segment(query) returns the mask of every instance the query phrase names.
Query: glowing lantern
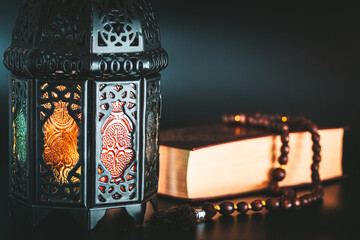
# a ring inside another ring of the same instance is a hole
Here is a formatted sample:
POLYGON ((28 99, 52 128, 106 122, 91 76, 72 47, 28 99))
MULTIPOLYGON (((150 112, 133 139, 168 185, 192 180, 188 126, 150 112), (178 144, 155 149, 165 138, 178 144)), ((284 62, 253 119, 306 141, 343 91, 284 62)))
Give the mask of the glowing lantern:
POLYGON ((51 209, 70 209, 74 216, 89 229, 94 228, 99 220, 105 215, 107 209, 124 207, 138 222, 142 222, 147 201, 151 201, 155 207, 158 177, 158 137, 161 102, 160 79, 159 72, 167 66, 167 54, 161 47, 159 30, 157 26, 152 9, 147 0, 27 0, 21 8, 13 32, 12 44, 4 53, 4 64, 12 73, 10 79, 11 88, 10 101, 10 206, 12 210, 19 205, 31 208, 33 223, 38 224, 51 209))

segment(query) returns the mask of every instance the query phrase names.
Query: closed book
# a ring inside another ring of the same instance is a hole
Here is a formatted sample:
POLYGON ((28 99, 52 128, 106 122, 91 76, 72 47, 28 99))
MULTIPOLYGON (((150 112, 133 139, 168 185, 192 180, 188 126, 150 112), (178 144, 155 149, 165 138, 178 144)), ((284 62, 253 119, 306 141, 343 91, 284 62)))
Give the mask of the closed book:
MULTIPOLYGON (((160 155, 159 194, 192 201, 226 197, 258 191, 265 190, 269 183, 271 170, 280 166, 277 160, 280 155, 281 137, 268 131, 251 128, 230 126, 222 124, 200 126, 166 130, 162 131, 160 137, 160 155)), ((305 185, 311 183, 312 146, 311 133, 303 131, 290 132, 289 152, 289 161, 285 168, 286 176, 284 180, 280 182, 279 186, 288 186, 305 185)), ((328 128, 319 130, 322 159, 319 172, 322 180, 329 180, 343 176, 342 165, 342 159, 344 128, 328 128)))

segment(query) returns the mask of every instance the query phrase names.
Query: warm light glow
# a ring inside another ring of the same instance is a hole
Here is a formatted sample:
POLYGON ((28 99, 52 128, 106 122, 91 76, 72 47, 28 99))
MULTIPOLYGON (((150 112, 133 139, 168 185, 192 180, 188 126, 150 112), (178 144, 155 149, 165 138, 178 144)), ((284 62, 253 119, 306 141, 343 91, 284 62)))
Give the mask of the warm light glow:
POLYGON ((240 115, 236 115, 234 119, 236 122, 240 122, 241 118, 241 116, 240 115))
MULTIPOLYGON (((67 108, 69 103, 60 101, 54 103, 55 108, 53 113, 46 122, 43 127, 43 131, 45 136, 44 140, 45 144, 44 145, 45 149, 43 153, 43 157, 48 166, 53 170, 55 178, 54 181, 59 184, 68 183, 68 174, 78 162, 79 158, 79 154, 77 150, 78 146, 77 147, 79 128, 76 122, 70 115, 67 108)), ((75 182, 79 181, 79 178, 72 177, 71 181, 75 182)), ((79 167, 77 174, 81 172, 79 167)))
POLYGON ((284 122, 284 123, 288 121, 287 117, 283 116, 282 118, 282 122, 284 122))
POLYGON ((262 200, 261 202, 263 206, 266 206, 266 201, 262 200))

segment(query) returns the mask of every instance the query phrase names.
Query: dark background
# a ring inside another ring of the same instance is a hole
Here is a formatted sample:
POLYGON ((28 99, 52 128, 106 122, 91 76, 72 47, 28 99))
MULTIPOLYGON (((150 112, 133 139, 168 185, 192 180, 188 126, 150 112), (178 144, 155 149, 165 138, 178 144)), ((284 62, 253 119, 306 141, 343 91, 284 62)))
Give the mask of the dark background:
MULTIPOLYGON (((344 140, 344 169, 352 186, 356 186, 359 166, 360 129, 359 125, 360 115, 360 84, 359 80, 360 38, 359 15, 353 1, 339 1, 335 3, 316 1, 309 3, 302 1, 279 2, 275 1, 224 1, 185 0, 179 1, 151 0, 161 30, 163 46, 169 54, 169 66, 162 74, 163 106, 162 128, 168 128, 207 123, 220 122, 222 114, 241 112, 255 112, 278 113, 293 115, 305 115, 320 125, 349 127, 344 140)), ((9 72, 0 63, 0 124, 1 148, 3 155, 1 162, 2 199, 7 199, 7 155, 8 76, 9 72)), ((10 45, 12 28, 22 0, 2 1, 0 3, 0 55, 10 45)), ((1 207, 1 220, 7 221, 6 208, 1 207)), ((354 200, 357 204, 358 200, 354 194, 354 200)))

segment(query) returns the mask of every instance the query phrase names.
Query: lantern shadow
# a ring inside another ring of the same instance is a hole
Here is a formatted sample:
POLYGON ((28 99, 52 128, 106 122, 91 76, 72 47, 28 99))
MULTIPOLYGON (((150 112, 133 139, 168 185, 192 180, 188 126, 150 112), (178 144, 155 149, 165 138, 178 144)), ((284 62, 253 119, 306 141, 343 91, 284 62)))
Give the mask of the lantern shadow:
POLYGON ((9 223, 8 232, 12 239, 20 239, 29 238, 40 239, 44 236, 53 236, 56 234, 55 238, 67 239, 71 239, 76 236, 82 240, 86 235, 94 239, 106 237, 111 238, 117 235, 138 232, 139 226, 135 224, 134 220, 126 213, 125 209, 120 209, 116 209, 108 210, 103 219, 101 219, 95 229, 91 231, 88 231, 81 226, 73 217, 70 211, 55 209, 49 212, 48 216, 42 220, 38 226, 33 227, 29 218, 25 214, 21 215, 16 215, 9 218, 9 223), (18 230, 21 225, 21 231, 18 230))

